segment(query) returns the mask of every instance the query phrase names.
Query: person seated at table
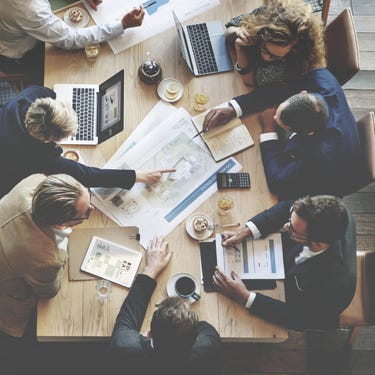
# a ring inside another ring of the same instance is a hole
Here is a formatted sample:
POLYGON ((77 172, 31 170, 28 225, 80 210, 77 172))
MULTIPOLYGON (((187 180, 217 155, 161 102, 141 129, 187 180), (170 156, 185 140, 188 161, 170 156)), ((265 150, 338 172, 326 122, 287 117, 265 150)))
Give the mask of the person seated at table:
MULTIPOLYGON (((76 225, 88 218, 93 208, 90 202, 90 191, 71 176, 60 174, 52 175, 47 177, 42 174, 34 174, 21 181, 6 195, 0 201, 0 332, 15 337, 22 337, 30 318, 34 312, 37 298, 51 298, 55 296, 60 288, 67 259, 67 236, 70 231, 69 227, 76 225)), ((35 321, 29 323, 35 327, 35 321)))
MULTIPOLYGON (((86 27, 72 27, 54 14, 48 0, 33 0, 29 1, 13 0, 2 0, 0 4, 0 69, 8 73, 24 73, 28 75, 26 83, 43 84, 44 62, 44 42, 66 50, 84 48, 87 43, 94 42, 101 43, 122 34, 125 29, 136 27, 142 24, 145 13, 142 6, 135 8, 127 13, 122 18, 111 23, 86 27)), ((96 10, 97 6, 101 1, 87 0, 88 4, 96 10)))
POLYGON ((44 173, 48 174, 65 173, 74 177, 86 186, 95 187, 120 187, 128 190, 137 182, 149 184, 155 184, 160 180, 162 173, 175 171, 175 169, 168 170, 142 171, 93 168, 61 156, 63 149, 55 143, 75 133, 77 126, 77 115, 72 109, 61 102, 55 100, 56 94, 47 87, 30 86, 5 105, 0 112, 0 173, 2 180, 0 187, 0 197, 7 193, 14 186, 24 178, 34 173, 44 173))
MULTIPOLYGON (((356 190, 355 177, 360 170, 360 146, 357 126, 342 89, 337 81, 327 69, 318 69, 308 73, 300 84, 302 91, 288 98, 279 105, 276 110, 267 110, 260 116, 262 128, 262 133, 260 137, 260 144, 264 169, 270 190, 279 196, 279 200, 301 197, 305 195, 328 194, 343 196, 356 190), (286 140, 278 139, 277 128, 294 133, 286 140)), ((204 120, 203 127, 209 128, 218 124, 218 119, 224 123, 231 118, 242 115, 242 110, 247 106, 245 97, 249 94, 231 101, 234 105, 223 109, 215 109, 210 111, 204 120)))
POLYGON ((190 309, 189 303, 179 297, 170 297, 157 304, 151 320, 151 327, 146 336, 140 333, 141 328, 147 308, 156 285, 156 279, 170 261, 172 254, 168 248, 168 244, 163 237, 155 236, 150 242, 145 254, 146 260, 144 269, 135 279, 117 317, 113 331, 109 348, 109 358, 115 369, 125 368, 135 374, 186 374, 218 374, 220 367, 221 341, 218 333, 213 326, 204 321, 199 321, 197 314, 190 309))
POLYGON ((339 315, 351 302, 356 286, 356 236, 354 220, 340 199, 333 196, 307 196, 292 203, 284 201, 257 215, 248 221, 244 228, 236 232, 229 232, 224 234, 223 246, 239 243, 247 238, 260 238, 283 228, 283 253, 285 273, 285 302, 247 290, 244 284, 237 274, 233 272, 228 276, 217 267, 213 277, 214 284, 218 291, 231 298, 248 309, 250 313, 276 324, 298 330, 309 329, 328 329, 337 327, 339 315))
POLYGON ((265 0, 264 5, 247 14, 232 18, 226 25, 226 39, 234 43, 236 58, 235 69, 240 75, 244 83, 255 88, 275 84, 282 84, 295 79, 302 74, 314 69, 326 66, 324 36, 322 24, 318 17, 312 13, 311 7, 302 0, 265 0))

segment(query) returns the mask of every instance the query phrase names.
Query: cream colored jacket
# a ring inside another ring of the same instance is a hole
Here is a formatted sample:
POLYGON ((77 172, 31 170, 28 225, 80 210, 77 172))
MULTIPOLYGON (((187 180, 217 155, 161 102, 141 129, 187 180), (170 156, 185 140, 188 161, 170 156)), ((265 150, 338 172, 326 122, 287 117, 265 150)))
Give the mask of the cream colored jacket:
POLYGON ((36 225, 31 216, 31 207, 32 197, 36 188, 46 177, 41 174, 35 174, 25 179, 15 186, 12 191, 0 200, 0 331, 16 337, 22 336, 31 314, 35 308, 37 298, 50 298, 55 296, 60 288, 67 256, 66 252, 58 249, 52 228, 41 228, 36 225))

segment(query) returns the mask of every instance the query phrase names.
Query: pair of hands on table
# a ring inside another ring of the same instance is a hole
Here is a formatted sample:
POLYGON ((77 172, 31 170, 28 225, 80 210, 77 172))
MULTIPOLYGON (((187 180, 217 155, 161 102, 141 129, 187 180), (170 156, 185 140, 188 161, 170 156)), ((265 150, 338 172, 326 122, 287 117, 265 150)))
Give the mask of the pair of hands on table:
MULTIPOLYGON (((216 289, 221 293, 232 299, 244 307, 249 297, 249 291, 238 275, 233 271, 231 273, 229 277, 218 267, 216 267, 215 272, 213 276, 213 283, 216 289)), ((235 232, 227 232, 223 234, 223 238, 222 245, 226 247, 242 242, 246 238, 253 236, 251 232, 246 226, 240 230, 235 232)))
MULTIPOLYGON (((124 29, 140 26, 142 24, 145 13, 145 12, 142 6, 140 6, 136 8, 124 15, 122 19, 122 25, 124 29)), ((87 0, 87 2, 90 6, 90 7, 96 11, 99 4, 100 5, 103 1, 101 0, 87 0)))

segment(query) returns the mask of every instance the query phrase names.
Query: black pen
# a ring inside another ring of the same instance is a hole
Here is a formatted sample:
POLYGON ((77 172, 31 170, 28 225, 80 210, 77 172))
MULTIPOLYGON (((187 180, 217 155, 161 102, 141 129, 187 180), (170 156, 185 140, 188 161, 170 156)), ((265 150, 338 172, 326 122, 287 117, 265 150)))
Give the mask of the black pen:
POLYGON ((198 136, 204 132, 206 131, 203 129, 195 135, 192 139, 193 139, 198 136))
MULTIPOLYGON (((236 250, 236 251, 240 253, 241 252, 239 248, 234 244, 232 244, 228 246, 231 247, 236 250)), ((224 235, 222 233, 221 236, 222 240, 225 240, 226 239, 224 235)))
POLYGON ((145 9, 157 3, 155 2, 157 1, 154 1, 150 3, 143 7, 143 9, 145 9))

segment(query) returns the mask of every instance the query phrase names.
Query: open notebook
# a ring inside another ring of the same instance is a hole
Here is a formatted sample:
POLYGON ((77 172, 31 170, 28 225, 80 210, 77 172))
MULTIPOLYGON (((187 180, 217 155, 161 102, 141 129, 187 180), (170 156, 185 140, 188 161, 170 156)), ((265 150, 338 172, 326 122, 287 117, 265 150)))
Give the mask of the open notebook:
MULTIPOLYGON (((222 160, 254 145, 254 142, 246 126, 241 121, 238 117, 225 124, 217 127, 205 133, 200 134, 206 144, 215 160, 218 161, 222 160)), ((202 130, 203 121, 208 111, 193 117, 192 118, 193 123, 198 131, 202 130)))

